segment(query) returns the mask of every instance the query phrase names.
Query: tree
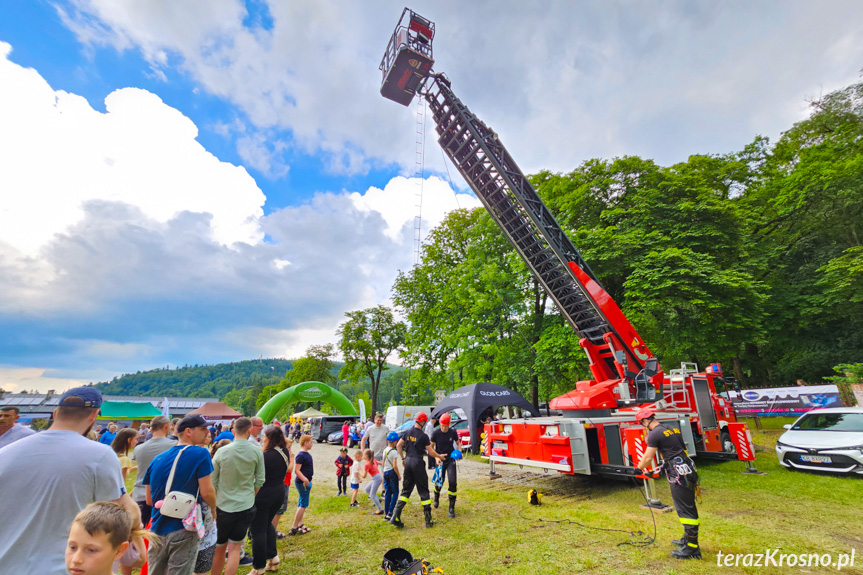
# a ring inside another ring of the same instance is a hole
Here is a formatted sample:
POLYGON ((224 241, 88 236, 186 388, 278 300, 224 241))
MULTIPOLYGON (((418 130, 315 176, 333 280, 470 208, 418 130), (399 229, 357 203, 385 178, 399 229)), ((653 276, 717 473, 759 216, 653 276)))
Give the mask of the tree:
POLYGON ((335 365, 333 361, 335 354, 334 345, 330 343, 321 345, 312 345, 307 348, 304 356, 294 361, 291 369, 287 371, 284 378, 277 384, 263 388, 255 395, 257 409, 259 409, 276 394, 285 389, 307 381, 318 381, 333 386, 337 380, 333 372, 335 365))
POLYGON ((345 364, 339 375, 356 384, 362 377, 368 377, 371 382, 370 396, 372 414, 377 410, 377 399, 382 373, 388 369, 387 360, 405 341, 406 325, 402 322, 396 320, 391 309, 381 305, 375 307, 346 313, 348 320, 339 326, 336 333, 339 337, 339 348, 345 360, 345 364))

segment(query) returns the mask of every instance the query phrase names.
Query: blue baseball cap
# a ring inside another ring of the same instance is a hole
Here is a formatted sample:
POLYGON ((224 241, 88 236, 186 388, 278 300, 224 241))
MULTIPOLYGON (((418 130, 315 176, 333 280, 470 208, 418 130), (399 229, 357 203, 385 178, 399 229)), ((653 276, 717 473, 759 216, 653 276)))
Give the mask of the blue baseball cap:
POLYGON ((96 389, 92 387, 77 387, 67 390, 61 397, 58 406, 65 407, 80 407, 99 408, 103 402, 102 394, 96 389))

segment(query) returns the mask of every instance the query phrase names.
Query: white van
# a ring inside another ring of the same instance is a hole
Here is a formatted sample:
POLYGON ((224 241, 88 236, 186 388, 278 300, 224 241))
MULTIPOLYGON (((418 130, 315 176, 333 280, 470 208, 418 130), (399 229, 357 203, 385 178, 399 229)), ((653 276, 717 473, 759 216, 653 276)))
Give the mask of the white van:
POLYGON ((414 419, 419 412, 425 412, 429 418, 435 406, 407 406, 399 405, 389 407, 386 412, 385 419, 385 424, 389 429, 394 430, 407 421, 414 419))

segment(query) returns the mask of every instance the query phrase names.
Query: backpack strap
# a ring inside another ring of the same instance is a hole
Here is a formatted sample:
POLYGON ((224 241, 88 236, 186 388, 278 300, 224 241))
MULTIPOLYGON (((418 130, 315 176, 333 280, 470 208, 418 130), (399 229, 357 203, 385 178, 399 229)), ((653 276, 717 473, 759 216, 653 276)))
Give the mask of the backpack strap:
POLYGON ((189 446, 187 445, 182 448, 178 453, 173 463, 167 482, 165 492, 166 494, 172 492, 173 481, 175 474, 176 468, 181 455, 189 446))

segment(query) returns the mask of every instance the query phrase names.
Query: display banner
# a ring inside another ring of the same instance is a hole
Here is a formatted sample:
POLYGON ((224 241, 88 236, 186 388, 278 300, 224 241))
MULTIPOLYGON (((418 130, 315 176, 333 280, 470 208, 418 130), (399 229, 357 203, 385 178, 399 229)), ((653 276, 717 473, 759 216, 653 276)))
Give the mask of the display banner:
POLYGON ((730 398, 738 416, 745 417, 793 416, 800 415, 814 409, 829 407, 844 407, 836 385, 821 385, 819 386, 799 386, 776 388, 765 388, 747 389, 740 392, 730 391, 730 398))

